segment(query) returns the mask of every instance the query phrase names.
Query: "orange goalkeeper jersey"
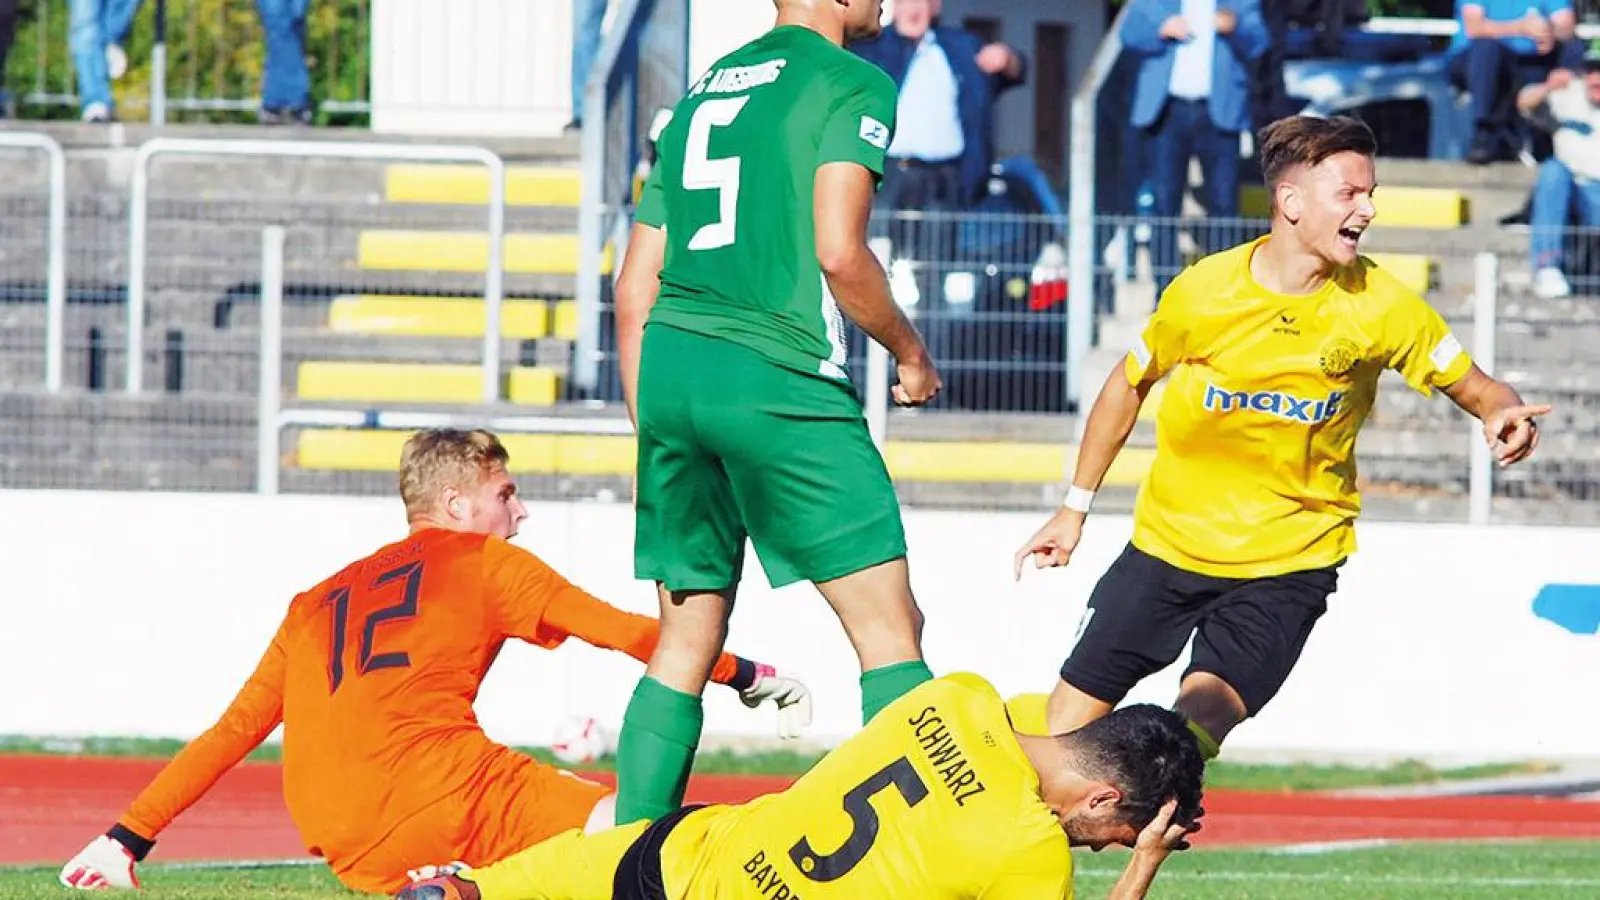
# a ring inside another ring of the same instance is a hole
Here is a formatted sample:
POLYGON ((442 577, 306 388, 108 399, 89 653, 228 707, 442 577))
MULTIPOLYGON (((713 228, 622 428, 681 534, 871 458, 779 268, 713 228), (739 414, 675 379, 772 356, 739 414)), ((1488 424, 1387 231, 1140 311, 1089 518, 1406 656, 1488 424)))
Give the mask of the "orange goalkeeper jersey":
MULTIPOLYGON (((217 724, 188 745, 131 804, 119 823, 151 840, 283 722, 284 791, 287 804, 308 849, 324 856, 364 854, 404 817, 458 790, 509 751, 483 734, 472 707, 482 680, 507 637, 554 649, 570 635, 647 661, 659 637, 659 621, 619 610, 574 586, 532 554, 494 537, 433 529, 417 532, 351 565, 295 599, 257 668, 217 724)), ((740 661, 725 653, 714 668, 713 681, 733 682, 740 661)))

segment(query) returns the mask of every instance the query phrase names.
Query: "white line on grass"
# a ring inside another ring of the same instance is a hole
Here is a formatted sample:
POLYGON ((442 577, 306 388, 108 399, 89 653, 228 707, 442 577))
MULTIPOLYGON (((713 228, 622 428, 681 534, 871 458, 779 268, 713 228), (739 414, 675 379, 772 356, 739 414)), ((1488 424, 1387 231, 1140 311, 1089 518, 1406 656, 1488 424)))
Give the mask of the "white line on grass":
POLYGON ((1394 841, 1387 839, 1378 838, 1376 839, 1356 839, 1319 842, 1309 842, 1272 847, 1263 851, 1270 855, 1320 855, 1357 850, 1380 848, 1392 845, 1394 841))
POLYGON ((313 857, 299 858, 247 860, 214 860, 162 863, 154 867, 164 870, 185 870, 194 871, 217 870, 231 870, 321 866, 325 865, 325 860, 313 857))
MULTIPOLYGON (((1250 872, 1234 870, 1210 870, 1200 871, 1166 870, 1159 876, 1165 880, 1212 881, 1306 881, 1348 884, 1372 884, 1398 886, 1509 887, 1600 888, 1600 878, 1467 876, 1352 875, 1332 873, 1250 872)), ((1120 868, 1080 868, 1079 873, 1090 876, 1114 878, 1123 873, 1120 868)))

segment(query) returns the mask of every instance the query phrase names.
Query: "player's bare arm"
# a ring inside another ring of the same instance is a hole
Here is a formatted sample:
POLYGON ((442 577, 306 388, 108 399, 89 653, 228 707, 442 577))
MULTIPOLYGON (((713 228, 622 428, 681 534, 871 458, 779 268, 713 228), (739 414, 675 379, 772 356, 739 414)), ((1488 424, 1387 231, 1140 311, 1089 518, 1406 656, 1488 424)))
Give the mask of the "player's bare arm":
POLYGON ((1539 437, 1536 418, 1551 412, 1551 406, 1544 404, 1527 404, 1516 390, 1508 384, 1489 376, 1474 364, 1465 375, 1443 391, 1454 403, 1483 422, 1484 437, 1499 465, 1508 466, 1528 458, 1537 446, 1539 437))
POLYGON ((630 417, 636 424, 637 390, 644 327, 658 294, 660 285, 659 276, 664 263, 666 230, 635 222, 632 228, 628 247, 615 288, 615 310, 620 371, 625 403, 630 417))
POLYGON ((873 188, 871 172, 857 164, 838 162, 821 165, 815 174, 814 207, 816 251, 819 265, 840 309, 866 333, 885 347, 896 358, 899 383, 892 389, 896 403, 916 407, 933 399, 943 385, 920 335, 890 295, 886 274, 866 243, 873 188))
POLYGON ((1135 426, 1140 409, 1151 387, 1151 383, 1131 384, 1124 365, 1120 361, 1107 378, 1090 412, 1076 462, 1071 491, 1062 507, 1014 555, 1014 576, 1019 579, 1027 559, 1032 556, 1036 568, 1065 566, 1078 543, 1091 500, 1135 426))

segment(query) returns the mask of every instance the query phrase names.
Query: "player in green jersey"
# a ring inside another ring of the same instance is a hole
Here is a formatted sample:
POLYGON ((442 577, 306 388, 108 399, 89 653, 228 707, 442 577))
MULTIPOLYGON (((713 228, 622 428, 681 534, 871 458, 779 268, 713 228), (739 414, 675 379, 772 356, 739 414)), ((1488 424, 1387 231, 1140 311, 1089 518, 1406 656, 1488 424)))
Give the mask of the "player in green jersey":
POLYGON ((921 616, 911 590, 898 500, 845 369, 847 359, 842 311, 897 358, 896 403, 915 406, 932 399, 942 384, 921 338, 889 295, 885 273, 867 245, 868 218, 894 128, 896 86, 881 70, 841 48, 844 40, 874 36, 880 28, 881 0, 778 0, 775 28, 717 61, 680 101, 657 143, 659 158, 644 188, 616 291, 618 339, 624 391, 638 434, 635 575, 657 582, 661 600, 661 640, 629 704, 619 742, 618 822, 655 818, 678 808, 703 722, 700 696, 725 635, 749 537, 774 588, 803 580, 813 582, 836 611, 859 656, 864 720, 931 675, 921 656, 921 616))

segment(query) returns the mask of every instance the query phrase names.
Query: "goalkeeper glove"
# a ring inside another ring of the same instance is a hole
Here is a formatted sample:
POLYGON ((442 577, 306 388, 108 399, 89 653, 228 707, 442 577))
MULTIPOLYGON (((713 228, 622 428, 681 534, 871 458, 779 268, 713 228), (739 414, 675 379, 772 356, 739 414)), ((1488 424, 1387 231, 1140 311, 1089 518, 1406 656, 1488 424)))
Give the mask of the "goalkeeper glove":
POLYGON ((85 890, 138 889, 140 884, 135 871, 136 858, 133 852, 113 837, 102 835, 93 840, 64 865, 58 876, 64 886, 85 890))
POLYGON ((770 699, 779 709, 778 731, 781 739, 798 738, 803 730, 811 725, 812 705, 809 689, 797 679, 781 675, 772 666, 756 663, 754 682, 739 690, 741 701, 752 710, 770 699))

